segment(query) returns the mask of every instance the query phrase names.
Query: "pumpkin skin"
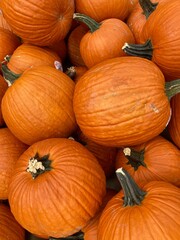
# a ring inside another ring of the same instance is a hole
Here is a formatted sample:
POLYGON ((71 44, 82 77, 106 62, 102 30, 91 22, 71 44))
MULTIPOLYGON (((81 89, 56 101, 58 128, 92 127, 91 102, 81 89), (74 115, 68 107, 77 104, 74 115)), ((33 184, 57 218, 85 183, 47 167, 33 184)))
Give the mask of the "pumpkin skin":
POLYGON ((3 97, 5 93, 8 88, 8 86, 3 77, 2 76, 1 74, 0 77, 0 127, 3 127, 4 125, 4 120, 2 115, 1 106, 1 102, 3 97))
POLYGON ((0 200, 4 200, 8 199, 8 189, 11 177, 17 160, 20 156, 27 148, 28 146, 23 143, 12 134, 8 128, 1 128, 0 131, 0 147, 1 145, 0 152, 0 200))
POLYGON ((75 83, 64 73, 50 66, 37 66, 23 73, 8 89, 4 95, 2 101, 2 113, 5 122, 13 134, 23 142, 29 145, 40 140, 50 137, 69 137, 76 128, 76 122, 73 109, 73 95, 75 83))
POLYGON ((180 199, 180 189, 173 185, 169 183, 161 181, 152 181, 144 186, 143 190, 147 192, 145 197, 140 205, 127 206, 123 206, 124 202, 123 199, 124 194, 122 190, 112 198, 108 203, 103 211, 99 221, 98 230, 98 240, 123 240, 152 239, 150 240, 164 239, 165 235, 167 240, 178 239, 180 238, 179 226, 180 218, 180 207, 179 203, 180 199))
POLYGON ((2 62, 4 61, 4 57, 7 55, 11 55, 17 47, 21 44, 19 38, 11 31, 7 29, 0 27, 0 62, 2 62))
POLYGON ((23 41, 34 44, 40 46, 47 46, 65 38, 71 26, 73 13, 74 13, 74 0, 45 0, 38 2, 38 5, 36 0, 27 1, 23 0, 16 1, 10 0, 1 0, 0 7, 6 20, 11 27, 14 33, 23 39, 23 41))
POLYGON ((12 213, 20 224, 31 233, 41 236, 64 237, 71 235, 77 232, 86 225, 89 220, 95 215, 102 203, 102 200, 106 192, 106 184, 104 172, 93 155, 79 143, 69 139, 59 138, 55 138, 51 139, 45 139, 30 146, 20 157, 17 162, 15 170, 12 176, 9 191, 9 201, 12 213), (30 172, 27 171, 29 159, 34 157, 38 153, 40 157, 47 156, 51 163, 50 170, 44 172, 33 179, 30 172))
POLYGON ((32 45, 33 44, 29 44, 23 43, 17 48, 16 49, 10 57, 9 62, 8 60, 7 66, 9 69, 11 71, 16 74, 22 74, 22 73, 30 68, 42 65, 48 65, 54 67, 54 62, 57 61, 61 63, 61 60, 59 56, 54 51, 47 48, 44 48, 32 45))
MULTIPOLYGON (((132 176, 135 181, 139 186, 144 185, 151 181, 163 181, 170 182, 180 188, 180 163, 179 165, 180 159, 180 151, 176 147, 176 146, 169 141, 164 138, 160 136, 157 136, 147 142, 137 146, 135 146, 131 149, 140 153, 140 151, 144 151, 143 155, 144 157, 143 163, 147 166, 139 165, 136 170, 131 164, 128 164, 128 157, 124 154, 122 149, 118 151, 115 165, 117 169, 123 167, 132 176)), ((132 157, 133 159, 133 152, 132 157)))
POLYGON ((134 5, 135 0, 134 1, 124 0, 119 1, 119 0, 112 1, 102 0, 97 0, 99 1, 93 0, 85 0, 87 1, 81 0, 75 0, 75 7, 76 5, 75 11, 89 16, 95 20, 99 22, 109 18, 117 18, 122 20, 126 20, 125 19, 129 14, 134 5))
POLYGON ((1 9, 0 12, 0 27, 4 28, 11 31, 11 27, 10 26, 5 19, 3 15, 1 9))
POLYGON ((0 203, 0 239, 3 240, 9 240, 7 239, 16 240, 25 240, 25 231, 15 219, 10 209, 7 205, 0 203))
POLYGON ((74 98, 73 102, 74 110, 77 122, 84 135, 96 142, 102 145, 118 147, 136 145, 148 140, 160 134, 165 129, 170 117, 170 104, 165 93, 165 80, 163 74, 153 62, 146 59, 135 57, 120 57, 107 60, 91 68, 80 78, 75 87, 74 98))
POLYGON ((168 125, 168 131, 172 140, 180 150, 180 94, 176 94, 172 99, 170 103, 171 105, 172 112, 172 116, 170 121, 168 125))

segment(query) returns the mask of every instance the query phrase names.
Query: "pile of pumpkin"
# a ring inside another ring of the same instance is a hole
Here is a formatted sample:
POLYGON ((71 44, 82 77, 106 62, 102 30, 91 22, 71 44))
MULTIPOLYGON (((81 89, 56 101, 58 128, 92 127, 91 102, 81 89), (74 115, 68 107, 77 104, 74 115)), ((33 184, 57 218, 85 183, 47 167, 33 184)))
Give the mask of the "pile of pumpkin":
POLYGON ((46 0, 42 1, 28 0, 0 0, 0 58, 1 64, 0 89, 0 240, 25 240, 29 232, 34 239, 42 239, 129 240, 164 240, 176 240, 180 238, 180 122, 180 0, 117 0, 113 1, 105 0, 46 0))

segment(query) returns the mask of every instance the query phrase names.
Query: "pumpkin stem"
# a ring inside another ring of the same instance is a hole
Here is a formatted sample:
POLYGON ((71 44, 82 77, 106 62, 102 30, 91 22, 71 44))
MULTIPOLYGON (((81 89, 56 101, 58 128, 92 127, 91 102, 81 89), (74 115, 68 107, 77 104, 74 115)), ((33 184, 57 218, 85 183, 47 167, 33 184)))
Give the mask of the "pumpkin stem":
POLYGON ((123 149, 123 152, 125 156, 128 160, 127 164, 129 164, 135 169, 133 170, 137 170, 139 166, 143 166, 146 167, 146 165, 144 161, 144 156, 145 150, 138 151, 140 152, 134 150, 134 149, 126 147, 126 148, 123 149))
POLYGON ((169 100, 171 100, 172 97, 179 93, 180 93, 180 79, 178 79, 176 80, 170 81, 165 83, 165 86, 166 94, 169 100))
POLYGON ((152 44, 150 39, 148 40, 143 44, 131 44, 125 43, 123 47, 122 48, 123 51, 127 54, 132 56, 136 56, 149 59, 150 60, 152 59, 153 49, 152 44))
POLYGON ((74 234, 70 236, 63 238, 64 237, 60 238, 57 238, 49 237, 49 240, 84 240, 84 233, 80 231, 80 232, 74 234))
POLYGON ((2 63, 1 69, 3 76, 9 87, 14 83, 16 79, 17 79, 22 75, 20 74, 16 74, 11 71, 10 70, 7 65, 6 63, 2 63))
POLYGON ((139 3, 143 11, 144 16, 145 14, 146 20, 156 8, 158 4, 158 1, 157 3, 153 3, 149 0, 139 0, 139 3))
POLYGON ((68 68, 67 69, 65 73, 67 75, 73 80, 76 76, 76 71, 74 66, 72 66, 68 68))
POLYGON ((44 155, 43 157, 39 157, 39 154, 37 153, 36 152, 35 156, 29 159, 29 163, 27 169, 25 170, 31 174, 33 179, 34 179, 40 175, 41 174, 47 171, 50 171, 52 169, 50 165, 51 165, 51 160, 49 160, 49 155, 44 155))
POLYGON ((77 20, 78 21, 82 22, 86 24, 90 30, 91 34, 92 33, 98 29, 99 29, 101 25, 102 24, 95 21, 95 20, 88 16, 84 14, 78 13, 74 13, 73 15, 73 19, 77 20))
POLYGON ((128 172, 124 169, 122 168, 120 168, 116 170, 116 175, 122 187, 124 194, 124 202, 123 206, 125 207, 126 206, 140 205, 144 198, 146 194, 146 192, 139 188, 139 187, 135 182, 128 172))

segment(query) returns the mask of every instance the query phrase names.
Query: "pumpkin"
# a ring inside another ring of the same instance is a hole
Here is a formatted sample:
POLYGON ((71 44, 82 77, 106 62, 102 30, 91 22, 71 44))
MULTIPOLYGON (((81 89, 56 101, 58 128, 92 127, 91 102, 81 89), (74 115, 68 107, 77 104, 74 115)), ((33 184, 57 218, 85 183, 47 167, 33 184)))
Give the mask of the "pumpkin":
POLYGON ((170 99, 172 95, 178 92, 178 81, 166 83, 163 75, 159 68, 153 62, 143 58, 128 56, 105 60, 88 70, 79 80, 75 87, 73 105, 77 123, 84 135, 101 145, 119 147, 136 145, 145 142, 158 135, 164 130, 169 121, 171 115, 169 99, 170 99))
POLYGON ((104 172, 93 155, 84 147, 76 141, 64 138, 52 138, 40 141, 33 144, 21 155, 16 164, 16 167, 12 175, 9 191, 9 203, 13 214, 19 223, 27 230, 33 234, 58 238, 61 237, 66 237, 80 231, 96 213, 102 204, 102 200, 106 192, 106 184, 104 172))
POLYGON ((11 31, 11 28, 5 19, 3 15, 1 9, 0 11, 0 27, 7 29, 11 31))
POLYGON ((14 170, 16 162, 20 155, 26 150, 28 146, 23 143, 12 134, 9 129, 5 127, 0 129, 0 177, 0 199, 8 199, 8 190, 11 176, 14 170))
POLYGON ((0 27, 0 62, 2 62, 4 61, 4 57, 7 55, 11 55, 14 51, 21 43, 20 44, 20 39, 11 31, 7 29, 0 27))
POLYGON ((88 30, 84 25, 78 25, 71 31, 67 40, 67 47, 68 57, 71 64, 75 66, 85 66, 85 64, 82 58, 80 51, 80 43, 82 38, 88 30))
POLYGON ((179 225, 180 219, 180 189, 170 183, 162 181, 151 181, 142 188, 140 188, 129 174, 125 170, 121 168, 117 170, 117 175, 123 189, 112 198, 107 204, 100 217, 98 228, 98 240, 126 240, 149 239, 153 240, 162 239, 166 239, 170 240, 180 239, 179 225))
POLYGON ((48 46, 49 48, 56 52, 62 61, 63 62, 64 62, 67 56, 67 47, 66 42, 63 38, 63 40, 60 40, 60 41, 48 46))
POLYGON ((180 104, 180 94, 178 94, 174 96, 171 101, 172 116, 170 121, 168 125, 168 131, 170 135, 171 139, 176 146, 180 149, 180 104))
POLYGON ((87 1, 81 0, 75 0, 75 11, 89 16, 95 20, 99 22, 109 18, 116 18, 120 19, 124 21, 129 14, 133 7, 136 0, 120 0, 122 1, 117 0, 113 1, 103 0, 85 0, 87 1))
POLYGON ((1 0, 0 7, 7 22, 11 27, 13 32, 21 38, 26 42, 34 44, 40 46, 47 46, 52 44, 60 40, 65 38, 71 26, 74 9, 74 0, 46 0, 38 2, 35 0, 28 1, 24 0, 15 1, 11 0, 1 0))
POLYGON ((80 52, 83 60, 86 66, 90 68, 98 63, 102 62, 104 60, 112 58, 126 55, 122 49, 125 42, 129 42, 134 43, 134 37, 132 33, 126 23, 125 23, 119 19, 112 18, 106 19, 100 23, 96 21, 88 16, 79 13, 75 13, 73 18, 79 21, 84 23, 88 26, 90 30, 82 37, 80 44, 80 52), (109 41, 111 38, 111 44, 109 41))
POLYGON ((149 182, 154 180, 165 181, 170 182, 180 188, 180 168, 179 164, 180 160, 180 152, 175 145, 163 137, 162 136, 158 136, 138 146, 131 147, 127 147, 119 150, 116 159, 116 169, 122 167, 129 172, 134 179, 138 185, 144 185, 149 182))
POLYGON ((0 76, 0 127, 3 127, 4 125, 4 120, 2 115, 1 106, 1 102, 4 95, 8 87, 8 86, 3 77, 2 76, 1 74, 0 76))
POLYGON ((133 44, 125 43, 123 49, 128 55, 137 56, 150 59, 160 68, 164 75, 167 81, 169 81, 180 78, 180 70, 179 66, 180 62, 180 25, 176 23, 180 22, 180 7, 179 0, 175 0, 171 1, 168 1, 162 4, 158 7, 156 9, 148 18, 145 24, 141 33, 141 44, 133 44))
POLYGON ((58 61, 61 65, 61 60, 59 56, 54 51, 47 48, 44 48, 40 47, 30 44, 23 43, 18 47, 16 49, 11 56, 6 56, 7 64, 4 64, 2 67, 3 76, 8 80, 10 81, 12 77, 13 78, 17 78, 25 71, 33 67, 39 66, 42 65, 48 65, 54 67, 55 67, 55 62, 58 61))
POLYGON ((23 142, 29 145, 35 142, 50 137, 69 137, 76 128, 76 122, 73 107, 73 95, 75 83, 64 73, 50 66, 37 66, 23 73, 7 90, 2 99, 2 112, 5 123, 14 135, 23 142))
POLYGON ((0 239, 3 240, 18 240, 25 240, 25 231, 16 220, 11 212, 10 208, 7 205, 0 203, 0 239))

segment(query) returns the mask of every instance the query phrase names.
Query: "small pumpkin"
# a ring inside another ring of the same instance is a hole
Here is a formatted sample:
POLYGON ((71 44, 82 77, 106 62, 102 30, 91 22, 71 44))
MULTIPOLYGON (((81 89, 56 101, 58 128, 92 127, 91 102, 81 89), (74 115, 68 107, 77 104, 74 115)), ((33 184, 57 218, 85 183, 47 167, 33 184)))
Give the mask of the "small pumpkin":
POLYGON ((23 142, 29 145, 37 141, 50 137, 66 137, 70 136, 77 126, 73 109, 73 96, 75 83, 64 73, 50 66, 45 66, 44 65, 30 69, 22 74, 7 90, 2 99, 2 112, 5 123, 14 135, 23 142))
POLYGON ((116 169, 122 167, 129 172, 139 186, 155 180, 164 181, 170 182, 180 188, 180 152, 176 146, 172 143, 161 136, 158 136, 138 146, 128 147, 119 150, 116 159, 116 169))
POLYGON ((83 146, 79 143, 73 140, 62 138, 52 138, 37 142, 32 145, 21 155, 16 164, 16 167, 12 175, 9 191, 9 203, 13 214, 19 223, 27 230, 33 234, 45 236, 49 236, 57 238, 69 236, 81 230, 96 213, 101 205, 106 192, 106 184, 104 172, 93 155, 83 146))
POLYGON ((14 170, 15 166, 17 160, 20 156, 27 148, 28 146, 23 143, 12 134, 9 129, 5 127, 0 129, 0 177, 0 200, 4 200, 8 199, 8 190, 11 177, 14 170))
POLYGON ((168 125, 168 131, 170 135, 171 139, 176 146, 180 149, 180 94, 176 94, 172 99, 170 103, 171 105, 172 112, 172 116, 170 121, 168 125))
POLYGON ((171 1, 168 1, 163 4, 154 11, 148 18, 143 28, 141 36, 141 44, 133 44, 125 43, 123 49, 128 55, 137 56, 149 59, 153 61, 160 68, 164 75, 167 81, 169 81, 180 78, 180 70, 179 66, 180 62, 180 25, 176 23, 180 22, 180 7, 179 0, 175 0, 171 1))
POLYGON ((86 66, 89 68, 105 60, 112 58, 126 55, 122 49, 125 42, 129 42, 134 43, 134 37, 132 33, 127 24, 119 19, 114 18, 106 19, 100 22, 97 22, 93 19, 86 15, 78 13, 75 13, 73 18, 78 21, 85 23, 88 26, 89 30, 82 38, 80 44, 80 50, 81 56, 86 66), (112 40, 109 42, 110 38, 112 40))
POLYGON ((74 9, 74 0, 50 0, 39 1, 38 5, 36 0, 27 1, 23 0, 16 1, 10 0, 1 0, 0 7, 7 22, 11 27, 13 32, 17 35, 23 39, 23 42, 34 44, 40 46, 47 46, 65 38, 71 26, 74 9))
POLYGON ((11 212, 10 208, 7 205, 0 203, 0 239, 3 240, 10 240, 8 239, 15 240, 25 240, 25 231, 22 227, 16 220, 11 212))
POLYGON ((5 81, 2 75, 0 75, 0 127, 3 127, 5 125, 4 120, 2 115, 1 106, 1 102, 3 97, 5 93, 8 88, 8 85, 5 81))
POLYGON ((169 121, 171 114, 169 99, 179 91, 179 81, 171 82, 165 84, 164 76, 156 64, 146 59, 137 57, 126 56, 124 57, 115 58, 104 61, 88 70, 79 80, 75 86, 73 105, 77 123, 84 135, 93 141, 101 145, 119 147, 136 145, 145 142, 158 135, 165 129, 169 121))
POLYGON ((172 184, 162 181, 151 181, 142 188, 140 188, 126 170, 119 168, 121 169, 117 169, 117 176, 122 186, 122 190, 113 197, 107 204, 100 217, 98 228, 98 240, 126 240, 149 239, 153 240, 162 239, 178 239, 180 238, 179 226, 180 218, 180 189, 172 184))

